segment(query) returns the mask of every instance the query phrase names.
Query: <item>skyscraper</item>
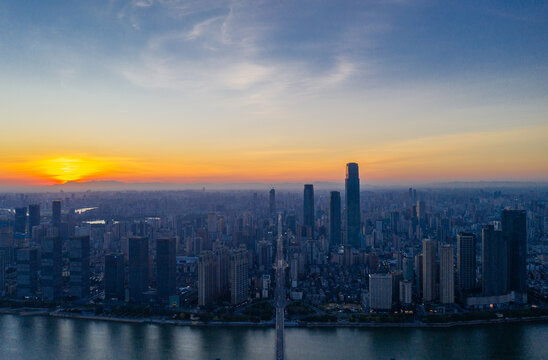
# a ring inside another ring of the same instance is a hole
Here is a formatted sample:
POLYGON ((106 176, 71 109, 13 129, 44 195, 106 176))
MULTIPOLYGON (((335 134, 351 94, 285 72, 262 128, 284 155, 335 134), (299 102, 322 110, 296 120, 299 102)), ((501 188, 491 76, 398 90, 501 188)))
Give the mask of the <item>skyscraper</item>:
POLYGON ((432 301, 436 298, 435 288, 436 282, 436 245, 436 241, 431 239, 423 239, 423 260, 422 264, 423 268, 422 277, 423 300, 427 302, 432 301))
POLYGON ((63 283, 62 274, 62 239, 58 236, 45 238, 41 243, 41 280, 42 298, 46 301, 55 301, 62 298, 62 287, 63 283))
POLYGON ((341 244, 341 203, 340 192, 336 191, 332 191, 330 194, 329 224, 329 242, 330 246, 337 246, 341 244))
POLYGON ((508 293, 508 246, 503 236, 501 231, 496 231, 494 225, 488 225, 482 229, 482 292, 484 296, 496 296, 503 295, 508 293))
POLYGON ((17 287, 17 297, 20 298, 35 297, 38 289, 38 275, 40 267, 39 260, 39 253, 37 248, 21 248, 16 251, 17 287))
POLYGON ((105 296, 105 301, 110 301, 114 299, 120 301, 124 300, 125 296, 125 285, 124 258, 123 254, 110 254, 105 256, 105 272, 104 276, 105 296))
POLYGON ((526 213, 524 210, 503 210, 501 222, 502 224, 502 235, 508 247, 508 263, 509 289, 513 295, 513 300, 518 303, 527 303, 527 272, 526 268, 527 248, 526 213))
POLYGON ((133 237, 129 239, 129 281, 128 285, 130 302, 141 302, 143 299, 143 294, 148 290, 149 280, 148 278, 149 274, 149 262, 148 239, 147 237, 133 237))
POLYGON ((15 208, 14 234, 15 233, 22 234, 26 233, 27 213, 27 208, 25 207, 21 207, 19 208, 15 208))
POLYGON ((40 205, 36 204, 32 204, 28 206, 28 212, 29 216, 28 225, 29 223, 28 232, 32 234, 32 227, 40 225, 40 205))
POLYGON ((276 205, 275 194, 275 190, 273 187, 269 192, 269 212, 270 216, 274 216, 276 213, 276 205))
POLYGON ((216 261, 214 253, 210 250, 205 250, 200 253, 198 267, 198 306, 205 306, 213 304, 216 300, 217 290, 216 281, 217 277, 216 268, 216 261))
POLYGON ((345 186, 346 215, 347 219, 346 223, 347 229, 347 244, 355 248, 359 248, 361 246, 360 235, 361 212, 360 209, 360 191, 359 168, 357 163, 348 163, 347 166, 345 186))
POLYGON ((52 203, 52 225, 57 227, 60 226, 61 222, 61 200, 53 200, 52 203))
POLYGON ((454 263, 453 259, 454 255, 454 250, 452 245, 448 244, 446 245, 441 245, 439 248, 440 270, 440 302, 444 304, 450 304, 454 303, 454 263))
POLYGON ((70 271, 70 278, 69 282, 71 295, 79 299, 87 299, 90 294, 90 240, 89 236, 77 236, 70 239, 69 255, 70 271))
POLYGON ((232 252, 230 265, 231 279, 230 283, 231 289, 231 303, 234 305, 240 304, 248 299, 249 288, 248 283, 248 253, 244 246, 232 252))
POLYGON ((475 289, 476 267, 475 244, 475 238, 474 234, 468 233, 460 233, 457 237, 457 269, 459 289, 465 291, 475 289))
POLYGON ((313 229, 314 225, 314 189, 312 184, 304 184, 304 191, 303 214, 303 225, 307 228, 313 229))
POLYGON ((156 255, 157 271, 157 294, 159 302, 165 303, 169 303, 169 297, 176 294, 176 259, 175 238, 168 238, 164 239, 157 239, 156 242, 157 251, 156 255))

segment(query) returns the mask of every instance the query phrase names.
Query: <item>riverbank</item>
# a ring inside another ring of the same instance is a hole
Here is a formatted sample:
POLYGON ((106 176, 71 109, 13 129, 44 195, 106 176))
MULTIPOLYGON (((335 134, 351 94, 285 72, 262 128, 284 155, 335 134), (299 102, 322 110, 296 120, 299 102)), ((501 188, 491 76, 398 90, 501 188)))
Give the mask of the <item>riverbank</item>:
MULTIPOLYGON (((177 320, 152 318, 132 318, 81 314, 58 311, 49 311, 37 308, 22 308, 16 309, 4 308, 0 308, 0 314, 7 314, 23 316, 45 316, 55 318, 64 318, 97 321, 103 321, 136 324, 145 324, 200 327, 275 327, 275 321, 255 322, 225 322, 177 320)), ((320 322, 307 322, 285 321, 285 328, 446 328, 464 326, 495 325, 506 324, 535 322, 536 323, 548 323, 548 315, 538 316, 514 318, 502 318, 481 320, 459 321, 439 323, 411 322, 392 323, 374 322, 328 322, 324 323, 320 322)))

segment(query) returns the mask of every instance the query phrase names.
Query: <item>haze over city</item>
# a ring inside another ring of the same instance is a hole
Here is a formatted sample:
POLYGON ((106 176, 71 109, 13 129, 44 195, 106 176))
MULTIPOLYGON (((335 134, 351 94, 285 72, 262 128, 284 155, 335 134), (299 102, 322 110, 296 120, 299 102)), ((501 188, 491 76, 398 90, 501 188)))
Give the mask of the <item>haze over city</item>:
POLYGON ((548 12, 545 2, 514 3, 399 1, 302 2, 109 0, 84 3, 63 1, 43 2, 4 1, 0 5, 0 114, 3 136, 0 145, 0 186, 56 185, 69 181, 93 181, 112 180, 133 183, 220 183, 338 181, 347 161, 360 162, 363 184, 403 184, 461 180, 548 181, 548 126, 548 12))

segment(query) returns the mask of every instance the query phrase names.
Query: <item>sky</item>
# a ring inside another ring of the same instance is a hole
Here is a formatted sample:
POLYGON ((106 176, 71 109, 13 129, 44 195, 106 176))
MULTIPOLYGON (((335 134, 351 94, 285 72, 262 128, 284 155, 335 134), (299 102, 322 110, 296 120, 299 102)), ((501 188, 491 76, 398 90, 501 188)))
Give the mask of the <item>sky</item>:
POLYGON ((42 185, 76 181, 103 180, 182 183, 207 182, 289 182, 342 181, 346 162, 359 162, 362 184, 412 184, 436 181, 502 180, 507 181, 548 181, 548 1, 464 1, 452 2, 400 0, 374 1, 284 1, 137 0, 51 1, 9 0, 0 2, 0 185, 42 185))

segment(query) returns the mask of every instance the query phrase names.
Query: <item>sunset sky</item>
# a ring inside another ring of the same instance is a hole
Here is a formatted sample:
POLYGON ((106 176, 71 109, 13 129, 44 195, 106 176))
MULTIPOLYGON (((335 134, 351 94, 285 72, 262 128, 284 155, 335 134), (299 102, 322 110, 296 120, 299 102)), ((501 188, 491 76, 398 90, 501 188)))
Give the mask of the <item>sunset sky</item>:
POLYGON ((130 182, 275 182, 342 181, 347 161, 359 162, 362 183, 397 184, 461 180, 511 180, 548 181, 548 3, 507 1, 303 1, 115 0, 73 1, 0 1, 0 185, 37 185, 90 180, 116 180, 130 182))

